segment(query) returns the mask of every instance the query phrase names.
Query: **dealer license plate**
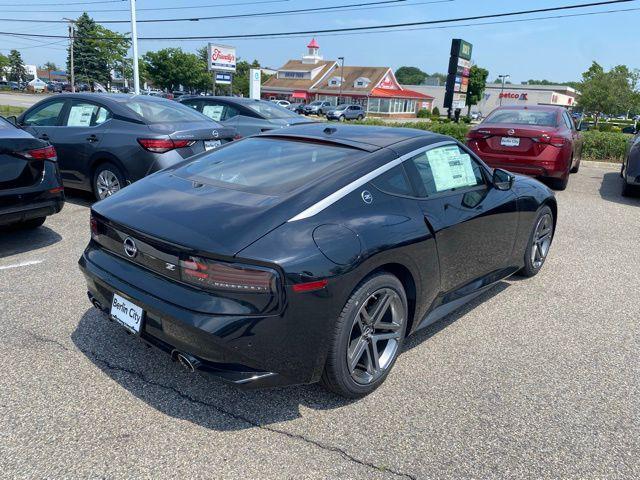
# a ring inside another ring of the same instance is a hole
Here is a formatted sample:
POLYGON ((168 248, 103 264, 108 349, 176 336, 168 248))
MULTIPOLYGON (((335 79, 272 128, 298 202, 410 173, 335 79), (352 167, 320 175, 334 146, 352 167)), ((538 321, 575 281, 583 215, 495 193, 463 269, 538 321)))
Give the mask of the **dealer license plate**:
POLYGON ((142 308, 134 304, 116 293, 114 293, 110 313, 111 318, 115 320, 133 333, 138 334, 141 328, 144 312, 142 308))
POLYGON ((204 143, 205 151, 207 151, 218 147, 221 145, 221 141, 219 140, 205 140, 204 143))
POLYGON ((502 137, 501 140, 501 145, 503 146, 512 147, 516 147, 520 145, 520 138, 512 137, 502 137))

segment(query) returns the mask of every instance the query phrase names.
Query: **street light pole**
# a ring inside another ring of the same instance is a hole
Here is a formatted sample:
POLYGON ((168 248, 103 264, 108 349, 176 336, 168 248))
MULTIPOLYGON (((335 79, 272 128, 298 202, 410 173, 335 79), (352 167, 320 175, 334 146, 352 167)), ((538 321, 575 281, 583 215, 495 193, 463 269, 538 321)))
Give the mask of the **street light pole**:
POLYGON ((74 57, 74 43, 75 31, 74 26, 75 20, 67 18, 63 18, 69 22, 69 27, 68 27, 70 42, 70 72, 71 92, 75 94, 75 80, 74 57))
POLYGON ((341 76, 339 90, 338 104, 341 104, 341 100, 342 92, 344 77, 344 57, 338 57, 338 58, 341 62, 341 76))
POLYGON ((134 91, 136 95, 140 94, 140 88, 139 75, 137 34, 136 13, 136 0, 130 0, 131 20, 131 34, 132 38, 133 60, 133 73, 134 91))
POLYGON ((501 79, 502 83, 501 92, 499 102, 500 107, 502 104, 504 90, 505 86, 505 82, 507 78, 511 78, 509 74, 502 74, 504 75, 499 75, 498 78, 501 79))

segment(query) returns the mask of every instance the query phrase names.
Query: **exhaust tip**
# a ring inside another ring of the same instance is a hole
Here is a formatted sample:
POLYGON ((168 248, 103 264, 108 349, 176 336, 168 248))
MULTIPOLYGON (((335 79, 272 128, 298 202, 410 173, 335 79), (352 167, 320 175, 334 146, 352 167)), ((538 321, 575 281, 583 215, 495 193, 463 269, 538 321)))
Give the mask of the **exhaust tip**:
POLYGON ((172 357, 174 361, 176 361, 188 371, 193 373, 198 367, 200 363, 199 361, 190 355, 174 350, 172 357))

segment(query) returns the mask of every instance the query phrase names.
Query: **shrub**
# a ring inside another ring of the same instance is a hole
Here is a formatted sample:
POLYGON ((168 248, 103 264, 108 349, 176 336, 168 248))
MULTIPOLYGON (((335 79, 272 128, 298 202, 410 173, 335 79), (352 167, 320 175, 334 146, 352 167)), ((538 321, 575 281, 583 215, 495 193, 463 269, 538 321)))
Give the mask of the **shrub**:
POLYGON ((426 109, 420 109, 417 113, 417 118, 429 118, 431 115, 431 113, 426 109))
POLYGON ((462 122, 466 124, 470 124, 471 122, 471 117, 467 116, 465 116, 461 118, 462 122))
POLYGON ((584 141, 582 154, 584 159, 606 161, 621 162, 626 154, 628 136, 624 134, 616 132, 610 132, 591 130, 582 133, 584 141))
POLYGON ((432 116, 439 117, 441 115, 438 107, 437 106, 433 108, 431 114, 432 112, 432 116))

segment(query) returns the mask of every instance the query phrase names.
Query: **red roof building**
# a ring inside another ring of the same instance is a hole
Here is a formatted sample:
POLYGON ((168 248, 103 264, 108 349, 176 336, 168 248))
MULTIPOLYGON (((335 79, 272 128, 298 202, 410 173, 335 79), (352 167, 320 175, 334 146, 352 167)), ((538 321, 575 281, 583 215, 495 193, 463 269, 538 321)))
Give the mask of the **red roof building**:
POLYGON ((354 103, 362 105, 369 115, 398 118, 411 118, 416 116, 418 110, 423 109, 432 110, 433 97, 411 90, 404 89, 397 81, 390 67, 376 67, 342 66, 335 61, 325 60, 319 53, 319 46, 315 38, 307 45, 308 53, 299 60, 291 60, 277 70, 276 74, 262 85, 262 97, 266 99, 284 99, 294 102, 302 101, 306 103, 317 100, 329 101, 334 105, 341 103, 354 103))

